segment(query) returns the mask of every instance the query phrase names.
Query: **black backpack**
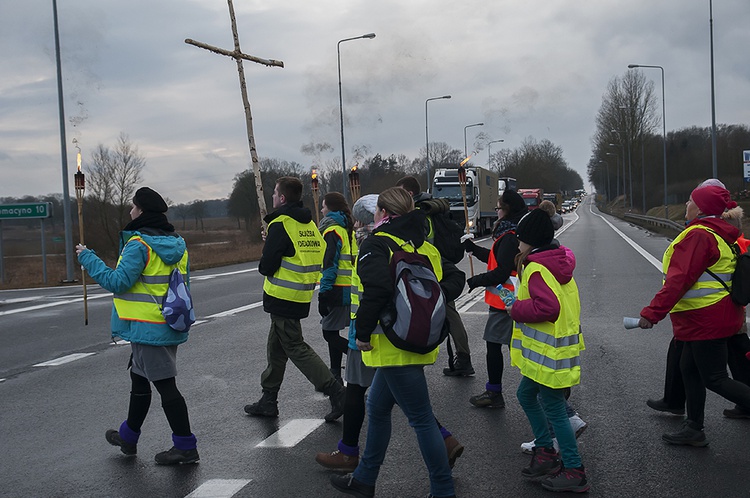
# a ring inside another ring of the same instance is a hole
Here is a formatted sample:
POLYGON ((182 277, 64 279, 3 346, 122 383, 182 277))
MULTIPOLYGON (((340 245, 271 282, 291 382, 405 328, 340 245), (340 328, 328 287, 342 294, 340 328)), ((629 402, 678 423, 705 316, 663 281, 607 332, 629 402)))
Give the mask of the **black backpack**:
POLYGON ((432 224, 433 238, 433 244, 444 258, 455 264, 459 263, 463 259, 465 252, 463 244, 462 245, 460 239, 464 234, 464 230, 456 222, 449 218, 448 213, 442 213, 429 216, 427 221, 432 224))
POLYGON ((721 283, 730 294, 732 301, 736 304, 742 306, 747 306, 750 302, 750 253, 742 253, 738 245, 734 244, 730 245, 727 243, 734 254, 737 254, 737 263, 731 279, 732 285, 731 289, 723 280, 710 270, 706 270, 711 276, 721 283))

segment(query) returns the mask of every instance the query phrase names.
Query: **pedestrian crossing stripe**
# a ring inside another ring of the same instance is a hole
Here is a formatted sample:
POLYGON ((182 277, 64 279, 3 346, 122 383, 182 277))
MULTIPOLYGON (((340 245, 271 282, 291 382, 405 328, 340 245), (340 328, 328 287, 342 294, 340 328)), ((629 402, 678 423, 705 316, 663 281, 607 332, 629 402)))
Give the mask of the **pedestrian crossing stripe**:
POLYGON ((325 421, 322 419, 294 419, 284 425, 276 432, 255 446, 258 448, 263 447, 270 448, 275 448, 292 447, 301 441, 320 426, 325 421))
POLYGON ((196 489, 184 498, 230 498, 252 481, 248 479, 212 479, 202 484, 196 489))
POLYGON ((94 355, 96 353, 76 353, 68 355, 62 357, 45 362, 32 365, 36 367, 59 366, 88 356, 94 355))

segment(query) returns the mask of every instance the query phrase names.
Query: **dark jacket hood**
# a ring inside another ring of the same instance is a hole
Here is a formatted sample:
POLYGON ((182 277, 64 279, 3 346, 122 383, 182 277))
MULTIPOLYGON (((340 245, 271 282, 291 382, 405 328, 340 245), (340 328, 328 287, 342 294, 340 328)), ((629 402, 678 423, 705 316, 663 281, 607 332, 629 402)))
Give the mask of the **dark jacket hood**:
POLYGON ((312 219, 312 213, 308 208, 304 207, 302 201, 294 203, 288 203, 278 208, 273 212, 268 214, 264 219, 265 223, 269 223, 281 215, 286 215, 301 223, 309 223, 312 219))
POLYGON ((390 219, 376 228, 373 233, 384 232, 395 236, 405 241, 410 241, 414 247, 420 247, 425 241, 424 225, 425 221, 425 213, 421 210, 415 210, 403 215, 390 219))

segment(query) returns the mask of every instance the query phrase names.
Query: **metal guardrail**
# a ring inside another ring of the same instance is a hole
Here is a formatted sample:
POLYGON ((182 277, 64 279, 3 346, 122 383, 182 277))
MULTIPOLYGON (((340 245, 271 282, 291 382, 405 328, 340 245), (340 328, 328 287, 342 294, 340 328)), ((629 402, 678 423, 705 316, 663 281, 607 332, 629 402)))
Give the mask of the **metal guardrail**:
POLYGON ((681 224, 671 220, 655 217, 644 215, 625 213, 624 216, 625 219, 633 219, 648 223, 649 224, 673 229, 680 232, 685 228, 684 224, 681 224))

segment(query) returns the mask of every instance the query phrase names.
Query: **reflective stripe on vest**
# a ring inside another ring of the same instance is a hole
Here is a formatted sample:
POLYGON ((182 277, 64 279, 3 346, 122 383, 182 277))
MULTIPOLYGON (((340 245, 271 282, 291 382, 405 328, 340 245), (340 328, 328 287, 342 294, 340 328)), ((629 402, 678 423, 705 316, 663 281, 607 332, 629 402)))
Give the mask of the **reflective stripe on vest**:
POLYGON ((518 291, 518 300, 525 300, 530 298, 528 283, 533 274, 539 273, 558 299, 560 306, 559 318, 554 322, 524 323, 515 323, 511 345, 511 363, 519 368, 523 375, 541 384, 556 389, 573 386, 580 382, 580 363, 579 354, 585 347, 580 329, 580 305, 577 286, 573 278, 565 285, 559 283, 548 269, 539 263, 529 262, 522 275, 518 291))
POLYGON ((282 223, 283 227, 293 244, 295 251, 295 255, 282 257, 281 265, 273 275, 264 279, 263 291, 270 296, 283 300, 302 303, 311 303, 314 289, 319 278, 324 252, 324 243, 319 231, 313 222, 301 223, 286 215, 280 215, 269 223, 269 228, 274 223, 282 223))
POLYGON ((324 239, 329 232, 334 232, 341 242, 341 250, 339 256, 336 278, 333 284, 335 286, 350 287, 352 283, 353 259, 356 259, 357 251, 356 239, 349 236, 346 229, 338 225, 333 225, 324 230, 323 235, 324 239))
MULTIPOLYGON (((154 323, 166 323, 161 311, 161 304, 168 288, 169 279, 173 266, 167 265, 145 241, 141 236, 137 235, 130 238, 126 243, 141 243, 148 249, 148 258, 147 263, 138 281, 124 293, 115 295, 113 300, 115 308, 120 319, 124 320, 154 323)), ((187 275, 188 259, 188 253, 186 249, 177 266, 183 275, 187 275)), ((122 254, 118 260, 118 266, 122 258, 122 254)))
MULTIPOLYGON (((729 294, 723 285, 705 271, 685 293, 669 313, 686 311, 704 308, 717 303, 729 294)), ((731 291, 731 280, 736 264, 737 258, 727 243, 717 233, 705 226, 697 224, 688 227, 677 236, 664 253, 663 260, 663 273, 665 277, 676 245, 692 230, 701 229, 712 234, 716 240, 720 255, 716 263, 708 268, 723 280, 731 291)))
MULTIPOLYGON (((485 289, 485 294, 484 301, 490 306, 497 309, 505 310, 506 306, 500 297, 497 287, 493 286, 487 286, 485 289)), ((495 245, 505 236, 509 234, 515 235, 515 231, 512 230, 507 232, 493 242, 493 245, 490 251, 487 266, 488 272, 496 269, 498 265, 494 253, 495 245)), ((518 283, 517 272, 514 268, 510 274, 509 278, 502 285, 502 287, 514 293, 518 283)))
MULTIPOLYGON (((439 346, 427 354, 420 354, 403 350, 393 345, 383 332, 379 324, 371 335, 370 342, 373 348, 371 351, 362 351, 362 360, 365 365, 371 367, 387 367, 413 365, 425 365, 435 363, 439 352, 439 346)), ((416 252, 428 258, 439 281, 443 278, 441 255, 433 245, 425 241, 416 251, 416 252)), ((403 249, 408 252, 415 252, 412 244, 390 234, 379 232, 374 235, 387 237, 394 241, 403 249)), ((352 313, 356 313, 359 303, 359 298, 361 294, 357 296, 355 305, 355 293, 352 292, 352 313)), ((363 290, 360 282, 359 287, 360 294, 363 290)), ((394 253, 389 249, 391 258, 394 253)))

